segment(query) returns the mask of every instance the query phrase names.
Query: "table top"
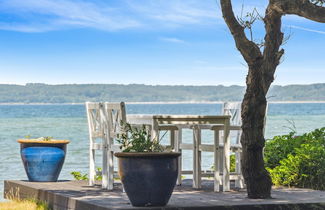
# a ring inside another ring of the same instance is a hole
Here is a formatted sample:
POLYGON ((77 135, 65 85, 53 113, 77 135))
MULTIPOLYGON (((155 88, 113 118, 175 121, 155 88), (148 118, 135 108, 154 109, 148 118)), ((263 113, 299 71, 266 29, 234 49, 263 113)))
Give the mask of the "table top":
POLYGON ((128 114, 127 117, 127 121, 131 122, 132 123, 143 123, 146 121, 155 121, 160 124, 217 124, 222 123, 225 121, 229 121, 231 116, 227 115, 178 115, 158 114, 128 114))
POLYGON ((129 114, 128 113, 127 118, 144 118, 161 119, 182 119, 186 118, 199 119, 227 119, 231 117, 230 115, 179 115, 161 114, 129 114))

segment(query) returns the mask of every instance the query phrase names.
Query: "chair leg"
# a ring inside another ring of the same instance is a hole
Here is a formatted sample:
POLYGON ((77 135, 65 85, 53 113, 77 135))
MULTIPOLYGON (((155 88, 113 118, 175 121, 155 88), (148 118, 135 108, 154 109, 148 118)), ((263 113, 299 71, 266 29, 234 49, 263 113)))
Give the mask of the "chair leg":
POLYGON ((102 158, 102 188, 104 189, 108 189, 108 161, 109 157, 107 156, 109 156, 107 148, 108 147, 107 144, 103 144, 102 153, 103 153, 102 158))
POLYGON ((112 190, 113 189, 114 177, 114 155, 113 151, 108 151, 108 183, 107 188, 108 190, 112 190))
POLYGON ((238 174, 238 178, 235 181, 235 187, 238 188, 242 188, 240 189, 244 188, 244 183, 242 174, 241 169, 241 155, 239 151, 238 150, 235 154, 236 166, 236 174, 238 174))
POLYGON ((93 146, 90 146, 89 153, 89 184, 90 186, 94 186, 95 182, 95 172, 96 174, 95 167, 95 150, 91 147, 93 146))
MULTIPOLYGON (((171 131, 172 133, 173 131, 175 138, 176 136, 174 143, 174 148, 175 152, 181 152, 180 146, 182 138, 182 129, 180 128, 177 129, 179 130, 171 131)), ((181 185, 182 183, 182 177, 181 179, 182 173, 182 155, 178 157, 178 170, 177 185, 181 185)))
POLYGON ((226 129, 224 129, 224 137, 223 142, 224 140, 223 155, 224 159, 223 161, 224 165, 223 166, 223 191, 230 191, 230 143, 229 130, 225 124, 226 129))
POLYGON ((194 145, 193 152, 193 188, 199 189, 200 187, 201 189, 201 152, 199 146, 201 143, 201 131, 199 127, 195 126, 194 125, 193 132, 193 139, 194 143, 192 144, 194 145))
POLYGON ((220 157, 219 140, 219 130, 214 130, 214 192, 219 192, 220 190, 220 157))

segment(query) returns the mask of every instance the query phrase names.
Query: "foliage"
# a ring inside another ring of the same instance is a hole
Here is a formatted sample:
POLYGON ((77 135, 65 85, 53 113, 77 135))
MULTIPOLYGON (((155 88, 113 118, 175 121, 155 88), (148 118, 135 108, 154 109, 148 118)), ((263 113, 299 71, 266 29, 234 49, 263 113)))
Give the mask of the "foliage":
MULTIPOLYGON (((74 178, 76 180, 89 180, 88 175, 89 174, 82 174, 82 173, 78 171, 74 171, 70 173, 74 178)), ((102 179, 102 168, 98 167, 97 169, 96 167, 96 171, 95 180, 97 181, 101 181, 102 179)))
POLYGON ((162 152, 163 148, 158 139, 151 140, 151 136, 149 131, 148 130, 145 125, 141 126, 143 127, 139 129, 137 127, 133 127, 128 123, 122 123, 122 128, 123 132, 122 133, 118 135, 118 137, 117 141, 121 144, 120 148, 121 148, 123 152, 162 152))
POLYGON ((235 172, 236 166, 236 158, 234 154, 233 154, 231 155, 230 156, 230 172, 235 172))
POLYGON ((272 180, 275 185, 280 185, 302 187, 324 190, 325 188, 325 127, 317 129, 312 132, 304 134, 301 136, 294 136, 293 132, 288 135, 274 137, 273 139, 266 143, 265 161, 267 168, 270 173, 272 180))
POLYGON ((325 126, 324 128, 318 129, 315 130, 309 133, 306 133, 300 136, 296 136, 294 131, 289 133, 290 134, 280 136, 276 136, 272 139, 267 141, 264 150, 264 158, 265 166, 272 169, 279 165, 280 165, 280 161, 287 157, 290 153, 294 155, 296 153, 295 148, 299 148, 302 144, 310 143, 315 143, 315 142, 324 140, 324 138, 325 132, 324 134, 325 126))
POLYGON ((88 175, 89 174, 80 174, 82 173, 78 171, 74 171, 70 173, 74 178, 76 180, 89 180, 88 175))
POLYGON ((266 142, 266 144, 264 150, 264 158, 265 166, 268 168, 273 168, 279 165, 281 160, 287 157, 288 155, 289 154, 294 152, 294 148, 299 147, 302 143, 303 140, 304 142, 304 137, 300 136, 295 136, 295 132, 290 132, 289 134, 280 136, 276 136, 272 139, 266 142))
POLYGON ((53 137, 49 136, 47 136, 35 138, 30 135, 26 135, 25 137, 26 139, 30 139, 42 141, 49 141, 53 139, 53 137))

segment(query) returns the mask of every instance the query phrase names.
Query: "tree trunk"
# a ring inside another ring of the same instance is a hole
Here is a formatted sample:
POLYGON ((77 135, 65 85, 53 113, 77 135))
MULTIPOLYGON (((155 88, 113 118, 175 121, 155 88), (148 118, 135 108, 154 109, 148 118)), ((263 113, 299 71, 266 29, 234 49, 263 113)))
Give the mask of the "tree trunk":
POLYGON ((264 166, 263 155, 263 148, 265 143, 264 134, 264 121, 267 102, 266 101, 266 95, 273 80, 275 71, 284 52, 280 47, 283 41, 283 34, 281 31, 281 19, 283 15, 290 14, 298 15, 314 21, 325 23, 325 0, 270 0, 263 19, 266 33, 264 40, 263 54, 258 45, 251 40, 248 40, 245 33, 245 27, 239 23, 234 14, 232 7, 231 0, 220 0, 223 17, 235 41, 237 49, 240 51, 249 68, 248 75, 246 80, 247 88, 242 104, 242 128, 243 132, 241 137, 242 151, 242 172, 247 186, 248 198, 267 198, 271 197, 271 188, 272 184, 270 176, 264 166))
POLYGON ((251 67, 247 76, 247 89, 242 104, 242 128, 243 132, 241 138, 242 150, 243 148, 242 157, 242 171, 247 187, 248 198, 271 198, 271 190, 272 182, 270 177, 264 166, 263 155, 263 148, 265 143, 264 134, 264 125, 265 113, 267 104, 266 99, 266 94, 263 89, 261 77, 260 65, 256 65, 255 67, 251 67))

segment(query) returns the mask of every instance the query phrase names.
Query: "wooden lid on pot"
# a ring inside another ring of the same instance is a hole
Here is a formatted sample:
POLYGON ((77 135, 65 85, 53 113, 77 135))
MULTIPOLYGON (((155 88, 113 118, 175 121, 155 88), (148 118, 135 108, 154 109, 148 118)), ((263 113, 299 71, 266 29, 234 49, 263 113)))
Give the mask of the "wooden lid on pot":
POLYGON ((38 143, 43 144, 41 143, 46 144, 67 144, 71 142, 68 140, 54 140, 56 139, 47 140, 31 139, 18 139, 17 142, 20 143, 38 143))

